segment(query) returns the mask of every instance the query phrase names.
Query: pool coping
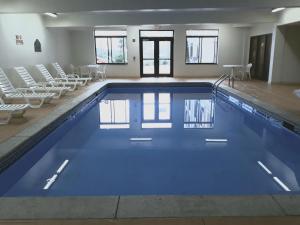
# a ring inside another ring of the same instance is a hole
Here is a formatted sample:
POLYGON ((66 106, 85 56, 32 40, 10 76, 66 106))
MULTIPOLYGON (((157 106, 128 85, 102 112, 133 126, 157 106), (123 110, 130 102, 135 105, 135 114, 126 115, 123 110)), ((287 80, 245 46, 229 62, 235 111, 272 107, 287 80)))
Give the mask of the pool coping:
MULTIPOLYGON (((0 219, 104 219, 127 218, 164 218, 226 216, 293 216, 300 215, 300 195, 264 195, 242 196, 173 196, 169 195, 165 196, 158 196, 104 196, 60 197, 4 197, 0 198, 0 219)), ((0 170, 4 168, 17 158, 26 153, 22 149, 29 149, 33 144, 31 139, 41 140, 45 135, 53 130, 69 116, 84 104, 88 102, 107 88, 130 85, 136 85, 151 86, 155 85, 164 86, 195 86, 211 84, 210 82, 183 82, 179 81, 155 82, 112 81, 93 84, 95 86, 87 91, 49 113, 44 119, 25 129, 6 141, 0 144, 0 160, 3 164, 0 170)), ((237 90, 223 86, 218 89, 224 93, 241 99, 247 102, 277 118, 287 121, 292 124, 298 131, 300 123, 299 119, 289 113, 283 111, 267 104, 237 90)))

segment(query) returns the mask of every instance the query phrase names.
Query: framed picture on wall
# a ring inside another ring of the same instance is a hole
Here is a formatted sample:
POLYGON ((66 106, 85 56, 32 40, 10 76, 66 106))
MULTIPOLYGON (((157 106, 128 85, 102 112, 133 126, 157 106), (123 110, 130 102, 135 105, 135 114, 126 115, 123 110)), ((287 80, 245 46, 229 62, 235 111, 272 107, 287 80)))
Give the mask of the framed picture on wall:
POLYGON ((16 45, 24 45, 24 43, 22 35, 16 35, 16 45))

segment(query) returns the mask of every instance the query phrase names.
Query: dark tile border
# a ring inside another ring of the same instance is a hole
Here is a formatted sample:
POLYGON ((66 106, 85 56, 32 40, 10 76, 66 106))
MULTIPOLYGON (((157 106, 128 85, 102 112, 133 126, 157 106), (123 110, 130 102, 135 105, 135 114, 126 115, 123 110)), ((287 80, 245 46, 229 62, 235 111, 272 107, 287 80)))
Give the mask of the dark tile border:
MULTIPOLYGON (((267 195, 263 196, 109 196, 71 197, 9 198, 0 198, 0 219, 83 219, 106 218, 110 219, 123 218, 165 218, 202 217, 247 216, 251 217, 264 216, 291 216, 300 215, 300 195, 285 196, 279 195, 267 195)), ((195 87, 200 86, 207 86, 212 84, 207 82, 185 82, 169 81, 164 83, 152 82, 124 82, 101 83, 95 84, 95 86, 66 104, 49 113, 45 118, 34 125, 27 128, 5 142, 0 144, 0 160, 4 165, 0 169, 9 165, 22 155, 27 152, 23 149, 28 149, 54 129, 68 117, 78 109, 98 95, 107 88, 112 87, 153 86, 191 86, 195 87)), ((269 105, 236 90, 229 88, 223 87, 218 90, 241 99, 277 118, 280 118, 299 127, 299 119, 279 110, 275 109, 269 105)))

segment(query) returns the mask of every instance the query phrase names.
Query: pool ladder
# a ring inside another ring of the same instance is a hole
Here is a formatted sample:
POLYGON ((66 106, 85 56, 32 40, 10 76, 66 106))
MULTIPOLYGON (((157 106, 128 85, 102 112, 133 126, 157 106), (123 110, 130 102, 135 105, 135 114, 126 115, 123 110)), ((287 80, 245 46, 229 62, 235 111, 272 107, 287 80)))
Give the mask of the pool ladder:
POLYGON ((234 87, 234 80, 235 79, 231 78, 231 74, 224 74, 218 78, 214 83, 212 87, 212 92, 213 94, 217 94, 217 90, 218 88, 223 82, 224 81, 227 79, 229 79, 229 86, 234 87))

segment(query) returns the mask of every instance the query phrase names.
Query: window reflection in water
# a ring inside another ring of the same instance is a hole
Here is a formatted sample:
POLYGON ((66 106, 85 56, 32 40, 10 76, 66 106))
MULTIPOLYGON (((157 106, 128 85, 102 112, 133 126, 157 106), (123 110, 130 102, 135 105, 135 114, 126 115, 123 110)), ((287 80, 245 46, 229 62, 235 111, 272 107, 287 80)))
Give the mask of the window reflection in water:
POLYGON ((143 96, 143 119, 142 128, 172 128, 171 117, 171 94, 169 93, 144 93, 143 96))
POLYGON ((171 118, 171 101, 170 94, 168 93, 159 93, 159 120, 170 120, 171 118))
POLYGON ((201 99, 197 100, 185 100, 185 104, 184 123, 184 128, 213 128, 214 124, 214 110, 215 106, 214 105, 214 101, 211 99, 201 99))
POLYGON ((100 119, 100 129, 126 129, 130 128, 130 101, 128 100, 102 100, 99 105, 100 119))
POLYGON ((143 94, 143 120, 155 120, 155 94, 153 93, 147 93, 143 94))
POLYGON ((142 128, 153 128, 151 129, 156 128, 162 128, 160 129, 165 128, 172 128, 172 123, 155 123, 152 122, 148 123, 142 123, 142 128))

